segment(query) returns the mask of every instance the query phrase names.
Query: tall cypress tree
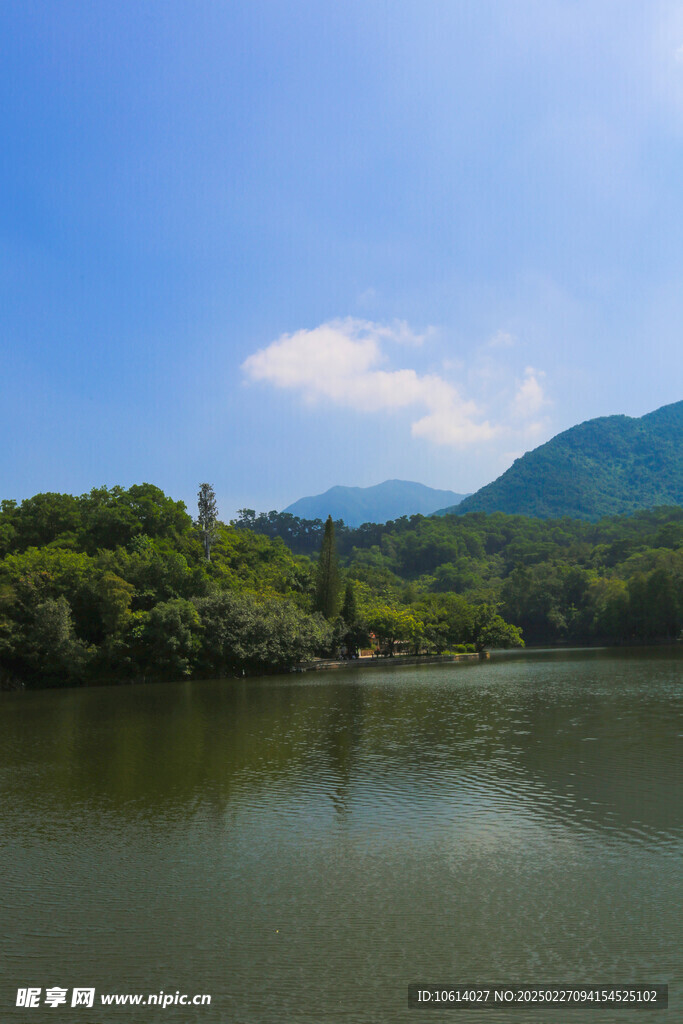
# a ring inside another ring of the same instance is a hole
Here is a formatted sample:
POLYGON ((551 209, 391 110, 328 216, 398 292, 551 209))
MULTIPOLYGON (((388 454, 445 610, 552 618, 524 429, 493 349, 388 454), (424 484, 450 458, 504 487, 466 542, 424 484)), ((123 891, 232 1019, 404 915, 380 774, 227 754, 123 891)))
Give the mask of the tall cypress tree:
POLYGON ((369 632, 367 624, 359 615, 355 590, 353 583, 349 580, 346 585, 344 599, 341 610, 341 616, 347 629, 342 638, 349 655, 357 656, 360 648, 369 645, 369 632))
POLYGON ((198 512, 197 523, 201 530, 206 559, 210 561, 210 554, 212 543, 215 538, 217 517, 218 513, 215 493, 211 485, 207 483, 202 483, 199 488, 198 497, 198 512))
POLYGON ((326 520, 322 544, 318 562, 315 595, 315 610, 320 611, 328 619, 335 618, 339 611, 342 585, 337 555, 333 521, 331 515, 326 520))
POLYGON ((341 611, 341 616, 349 628, 356 624, 358 617, 358 612, 355 591, 353 584, 349 579, 346 585, 344 599, 341 611))

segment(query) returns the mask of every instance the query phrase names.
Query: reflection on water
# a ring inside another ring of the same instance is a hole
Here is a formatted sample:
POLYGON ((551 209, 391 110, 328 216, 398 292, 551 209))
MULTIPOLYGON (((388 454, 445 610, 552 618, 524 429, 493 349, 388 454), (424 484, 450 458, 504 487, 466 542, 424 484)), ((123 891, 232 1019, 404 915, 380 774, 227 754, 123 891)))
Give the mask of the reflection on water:
MULTIPOLYGON (((494 657, 489 663, 299 676, 278 679, 1 695, 0 709, 3 910, 0 1020, 25 1019, 13 1005, 18 985, 95 985, 100 991, 210 992, 211 1009, 100 1009, 96 1021, 390 1021, 422 1019, 424 1012, 406 1009, 410 981, 669 981, 672 1008, 680 998, 681 895, 681 649, 648 651, 537 652, 494 657)), ((31 1020, 67 1019, 48 1008, 31 1011, 31 1020)), ((594 1014, 573 1010, 571 1021, 594 1020, 594 1014)), ((486 1020, 509 1020, 509 1011, 491 1011, 486 1020)), ((600 1020, 626 1019, 606 1010, 600 1020)))

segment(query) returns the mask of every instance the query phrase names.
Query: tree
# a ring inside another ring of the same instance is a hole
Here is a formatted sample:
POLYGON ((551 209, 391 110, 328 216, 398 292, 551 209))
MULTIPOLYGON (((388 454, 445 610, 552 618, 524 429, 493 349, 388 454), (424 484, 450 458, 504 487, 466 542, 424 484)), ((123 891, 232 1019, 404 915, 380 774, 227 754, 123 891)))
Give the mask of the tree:
POLYGON ((210 553, 212 544, 215 537, 215 526, 217 519, 217 508, 215 492, 209 483, 201 483, 198 494, 198 517, 197 521, 202 531, 205 554, 208 561, 210 561, 210 553))
POLYGON ((103 548, 112 549, 118 546, 127 546, 141 536, 168 540, 176 543, 191 531, 192 521, 183 502, 174 500, 153 484, 132 485, 127 491, 118 485, 110 489, 105 487, 97 488, 78 499, 81 519, 80 542, 82 548, 92 554, 103 548))
POLYGON ((341 638, 350 653, 357 654, 360 647, 369 645, 369 631, 366 623, 359 615, 355 590, 353 583, 349 580, 346 585, 344 599, 341 611, 341 615, 344 625, 344 631, 341 638))
POLYGON ((315 596, 315 610, 320 612, 329 620, 335 618, 339 611, 341 596, 341 582, 332 516, 328 516, 325 525, 322 544, 318 561, 315 596))
POLYGON ((501 616, 497 614, 494 607, 483 604, 476 607, 472 628, 471 641, 474 645, 476 652, 481 653, 488 647, 524 647, 524 642, 521 636, 521 631, 513 625, 506 622, 501 616))
POLYGON ((58 685, 65 680, 72 682, 80 681, 86 663, 92 652, 75 634, 69 603, 63 595, 55 599, 51 598, 37 605, 34 611, 33 619, 24 649, 26 660, 33 671, 35 680, 48 685, 58 685))
POLYGON ((440 654, 448 649, 469 641, 473 627, 474 609, 463 597, 450 593, 444 594, 432 594, 422 600, 417 608, 424 625, 424 635, 430 647, 440 654))
POLYGON ((238 673, 245 670, 251 673, 285 670, 328 647, 331 639, 331 627, 322 617, 307 615, 290 600, 274 598, 262 599, 253 594, 227 591, 195 600, 202 628, 202 645, 199 660, 200 671, 205 675, 218 676, 238 673))
POLYGON ((78 499, 70 495, 49 492, 38 494, 23 501, 15 516, 15 526, 19 543, 22 549, 33 546, 40 547, 48 544, 64 534, 75 534, 80 525, 80 512, 78 499))
POLYGON ((349 580, 346 585, 343 604, 341 611, 341 616, 349 627, 354 625, 358 618, 358 611, 355 590, 353 583, 349 580))
POLYGON ((18 518, 17 506, 17 502, 11 499, 5 499, 0 502, 0 558, 12 550, 15 544, 16 534, 16 526, 18 518))
POLYGON ((618 579, 597 579, 590 587, 588 597, 588 633, 595 638, 621 642, 628 636, 630 620, 629 590, 625 581, 618 579))
POLYGON ((421 620, 406 608, 378 604, 370 608, 368 612, 368 624, 370 629, 377 637, 384 652, 393 657, 395 644, 399 642, 410 642, 418 649, 424 634, 424 626, 421 620))
POLYGON ((138 612, 133 615, 131 629, 135 659, 150 675, 172 680, 191 675, 201 644, 200 636, 201 628, 199 615, 194 604, 180 597, 157 604, 150 612, 138 612))
POLYGON ((112 638, 118 636, 125 630, 131 616, 130 607, 135 591, 134 586, 111 571, 105 571, 96 584, 96 589, 105 636, 112 638))

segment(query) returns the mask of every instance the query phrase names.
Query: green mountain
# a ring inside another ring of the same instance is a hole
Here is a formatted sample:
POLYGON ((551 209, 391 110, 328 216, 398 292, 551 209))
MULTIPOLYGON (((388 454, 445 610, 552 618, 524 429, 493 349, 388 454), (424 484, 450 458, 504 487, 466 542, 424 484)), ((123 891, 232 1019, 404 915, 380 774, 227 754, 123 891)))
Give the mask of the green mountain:
POLYGON ((500 477, 454 506, 442 509, 439 514, 500 511, 543 518, 568 517, 595 520, 606 515, 613 515, 666 505, 683 505, 683 405, 682 401, 661 408, 640 418, 619 415, 592 419, 567 430, 519 459, 500 477))
POLYGON ((408 515, 417 514, 430 515, 447 503, 451 506, 458 504, 464 496, 451 491, 433 489, 419 483, 396 480, 389 480, 368 488, 335 486, 320 495, 301 498, 289 506, 284 511, 304 519, 326 519, 329 514, 335 520, 341 519, 349 526, 358 526, 366 522, 381 523, 408 515))

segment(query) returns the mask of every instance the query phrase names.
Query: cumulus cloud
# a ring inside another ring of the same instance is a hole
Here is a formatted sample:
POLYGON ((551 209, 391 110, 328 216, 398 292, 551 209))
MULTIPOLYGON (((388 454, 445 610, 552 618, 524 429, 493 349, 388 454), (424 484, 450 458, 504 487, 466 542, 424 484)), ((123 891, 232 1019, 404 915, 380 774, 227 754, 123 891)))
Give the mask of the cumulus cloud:
POLYGON ((435 444, 462 448, 503 436, 520 444, 541 436, 549 429, 546 412, 551 403, 545 392, 545 372, 528 365, 516 383, 514 374, 501 358, 501 351, 511 348, 516 340, 507 333, 499 330, 476 356, 475 363, 468 371, 460 360, 441 360, 439 372, 419 373, 413 368, 390 369, 388 355, 393 344, 420 346, 434 331, 416 332, 403 320, 386 325, 349 317, 283 335, 245 360, 241 367, 247 380, 298 393, 309 404, 329 403, 361 413, 409 411, 411 418, 410 434, 435 444), (470 393, 466 396, 444 375, 456 370, 470 393), (488 408, 498 410, 495 419, 487 417, 482 399, 488 408))
MULTIPOLYGON (((525 369, 523 379, 519 383, 511 404, 511 410, 516 419, 530 419, 538 414, 551 403, 545 393, 543 385, 544 372, 529 366, 525 369)), ((537 430, 539 426, 537 422, 534 426, 537 430)))
POLYGON ((436 374, 421 375, 412 369, 384 369, 386 358, 380 343, 422 344, 429 332, 417 334, 403 321, 388 326, 351 318, 327 322, 313 329, 283 335, 271 344, 248 357, 241 367, 250 380, 268 383, 279 388, 297 390, 309 402, 324 400, 362 412, 415 408, 417 416, 411 427, 412 434, 441 445, 462 446, 491 439, 499 430, 482 417, 481 411, 473 400, 464 400, 452 384, 436 374))

